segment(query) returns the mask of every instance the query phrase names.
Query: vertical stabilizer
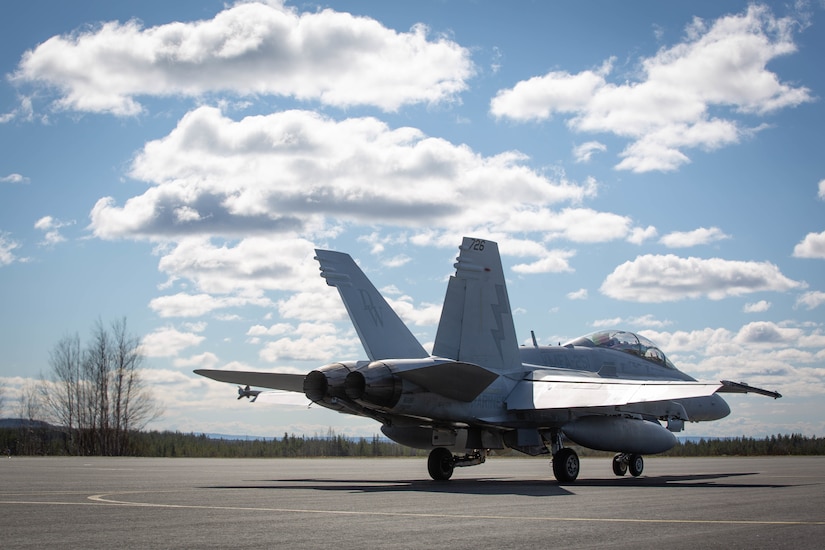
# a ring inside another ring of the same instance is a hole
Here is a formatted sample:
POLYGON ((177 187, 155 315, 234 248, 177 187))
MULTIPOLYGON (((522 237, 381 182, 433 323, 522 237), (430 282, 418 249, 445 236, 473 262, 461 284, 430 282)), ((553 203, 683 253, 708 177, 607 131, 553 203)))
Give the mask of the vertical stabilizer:
POLYGON ((316 249, 316 260, 320 262, 321 275, 330 286, 336 287, 339 293, 368 357, 372 361, 386 359, 424 358, 429 355, 350 256, 344 253, 316 249))
POLYGON ((513 371, 522 368, 511 310, 498 248, 495 242, 465 237, 460 248, 455 275, 450 278, 434 345, 433 355, 475 364, 501 372, 513 371))

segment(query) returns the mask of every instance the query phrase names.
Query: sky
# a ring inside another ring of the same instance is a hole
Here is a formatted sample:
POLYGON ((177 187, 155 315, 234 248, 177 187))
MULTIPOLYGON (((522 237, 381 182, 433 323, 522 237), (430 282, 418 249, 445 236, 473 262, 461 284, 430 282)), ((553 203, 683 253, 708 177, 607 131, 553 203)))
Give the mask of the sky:
POLYGON ((431 349, 446 285, 463 235, 498 241, 519 338, 551 346, 606 327, 636 331, 656 342, 678 368, 703 381, 730 379, 780 391, 785 397, 731 396, 732 416, 714 423, 688 424, 683 436, 763 436, 780 433, 825 434, 825 72, 825 3, 675 2, 338 1, 334 2, 101 1, 69 2, 34 0, 3 6, 0 95, 0 381, 5 387, 5 416, 15 416, 21 389, 49 376, 50 351, 67 335, 88 341, 96 324, 126 319, 129 331, 142 339, 143 378, 165 410, 148 428, 251 435, 378 434, 375 422, 296 403, 252 404, 235 399, 235 388, 195 376, 196 367, 306 373, 329 362, 366 358, 336 291, 319 278, 314 248, 350 252, 427 349, 431 349))

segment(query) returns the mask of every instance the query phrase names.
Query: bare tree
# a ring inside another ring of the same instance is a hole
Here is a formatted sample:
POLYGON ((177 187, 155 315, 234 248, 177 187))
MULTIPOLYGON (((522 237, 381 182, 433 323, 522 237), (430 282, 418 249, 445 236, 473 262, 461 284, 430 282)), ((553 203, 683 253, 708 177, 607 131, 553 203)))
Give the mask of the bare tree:
POLYGON ((140 367, 144 358, 140 352, 140 339, 129 334, 125 318, 111 324, 110 331, 99 320, 95 326, 90 343, 82 353, 79 336, 66 337, 58 342, 50 356, 51 380, 43 383, 46 388, 46 407, 51 419, 67 431, 67 451, 71 453, 117 455, 128 452, 129 432, 144 428, 148 422, 160 416, 161 409, 144 385, 140 377, 140 367))
POLYGON ((83 430, 87 428, 83 405, 85 401, 86 388, 87 384, 83 378, 82 365, 82 356, 79 335, 65 336, 55 345, 50 354, 51 379, 47 381, 43 380, 45 408, 48 419, 66 431, 66 450, 73 454, 81 452, 81 437, 83 430))
POLYGON ((145 387, 139 375, 144 357, 140 352, 140 339, 127 332, 126 318, 112 323, 111 353, 111 386, 110 390, 112 422, 115 436, 114 448, 115 454, 122 454, 127 450, 129 432, 143 429, 147 423, 159 417, 162 410, 145 387))
POLYGON ((111 360, 113 351, 110 342, 110 336, 100 320, 98 320, 93 331, 92 340, 86 351, 83 364, 84 378, 90 382, 90 393, 87 400, 87 405, 91 423, 90 430, 95 436, 96 440, 93 445, 95 454, 111 455, 110 442, 111 436, 109 422, 110 417, 109 402, 109 385, 111 374, 111 360))
POLYGON ((44 440, 42 436, 46 430, 42 421, 43 415, 41 393, 37 385, 29 380, 22 388, 19 400, 17 413, 20 420, 20 435, 17 448, 18 454, 41 454, 44 450, 44 440))

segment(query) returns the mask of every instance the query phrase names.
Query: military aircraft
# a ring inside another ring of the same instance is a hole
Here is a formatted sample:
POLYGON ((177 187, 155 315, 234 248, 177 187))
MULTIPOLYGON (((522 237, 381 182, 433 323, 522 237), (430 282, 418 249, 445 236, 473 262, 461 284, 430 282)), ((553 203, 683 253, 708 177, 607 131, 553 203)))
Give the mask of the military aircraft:
POLYGON ((430 450, 427 469, 434 480, 449 480, 455 468, 482 464, 491 450, 510 448, 529 455, 552 454, 553 474, 559 482, 574 482, 580 473, 580 460, 574 449, 564 446, 565 440, 594 449, 616 452, 611 464, 616 475, 641 475, 644 465, 643 455, 665 452, 678 442, 673 434, 682 430, 685 422, 713 421, 727 416, 731 410, 719 393, 758 393, 779 399, 781 394, 730 381, 703 383, 678 370, 658 347, 641 335, 617 330, 600 331, 557 346, 520 345, 517 339, 497 242, 465 237, 448 285, 432 353, 425 350, 349 255, 327 250, 315 250, 323 279, 338 290, 369 360, 335 362, 303 374, 208 370, 194 370, 198 374, 223 382, 245 385, 240 396, 254 395, 248 386, 304 393, 309 401, 339 412, 375 419, 387 437, 406 446, 430 450))

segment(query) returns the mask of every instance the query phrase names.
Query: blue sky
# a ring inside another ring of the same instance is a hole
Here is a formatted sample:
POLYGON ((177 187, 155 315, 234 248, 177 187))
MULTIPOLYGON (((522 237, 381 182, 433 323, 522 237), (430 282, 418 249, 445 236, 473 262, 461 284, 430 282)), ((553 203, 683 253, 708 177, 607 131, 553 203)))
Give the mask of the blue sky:
POLYGON ((248 3, 198 2, 32 2, 6 7, 0 100, 0 380, 5 386, 6 415, 13 415, 20 389, 48 373, 49 352, 64 335, 88 336, 96 322, 126 317, 130 330, 143 338, 146 380, 167 412, 152 428, 256 434, 377 433, 376 423, 307 407, 235 402, 232 388, 194 376, 193 368, 225 368, 306 372, 325 363, 364 356, 334 289, 317 276, 314 247, 351 252, 427 348, 434 337, 441 301, 462 235, 499 241, 519 336, 551 345, 606 326, 638 331, 657 342, 679 368, 702 380, 734 379, 782 391, 778 402, 752 396, 732 397, 732 417, 710 425, 688 425, 687 435, 825 433, 825 161, 823 157, 825 14, 821 1, 774 5, 733 2, 678 3, 422 2, 248 3))

